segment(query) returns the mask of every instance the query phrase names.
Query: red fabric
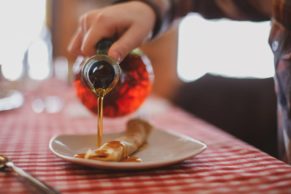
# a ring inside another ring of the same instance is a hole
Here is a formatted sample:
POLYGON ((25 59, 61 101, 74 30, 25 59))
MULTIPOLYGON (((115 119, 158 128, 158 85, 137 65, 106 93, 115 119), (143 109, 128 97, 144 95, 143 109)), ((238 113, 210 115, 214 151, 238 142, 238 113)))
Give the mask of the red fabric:
MULTIPOLYGON (((193 158, 172 166, 152 170, 140 171, 106 171, 72 164, 56 157, 48 149, 49 140, 54 136, 60 134, 83 134, 96 132, 96 119, 94 115, 84 116, 71 116, 68 108, 74 104, 79 104, 71 87, 59 83, 54 85, 54 92, 65 100, 65 105, 61 112, 53 114, 47 113, 33 113, 31 106, 31 102, 38 94, 44 96, 50 92, 50 88, 40 89, 45 93, 32 92, 26 94, 25 104, 22 108, 12 111, 0 112, 0 153, 6 155, 13 160, 15 164, 48 183, 63 193, 230 193, 291 193, 291 166, 284 163, 246 144, 197 118, 190 115, 170 105, 162 106, 157 110, 148 115, 148 119, 158 128, 185 134, 202 141, 208 145, 207 150, 193 158)), ((11 173, 0 172, 0 193, 29 193, 26 187, 11 173)), ((127 118, 122 119, 104 120, 105 132, 119 131, 127 118)), ((153 100, 153 107, 157 108, 162 101, 153 100)))

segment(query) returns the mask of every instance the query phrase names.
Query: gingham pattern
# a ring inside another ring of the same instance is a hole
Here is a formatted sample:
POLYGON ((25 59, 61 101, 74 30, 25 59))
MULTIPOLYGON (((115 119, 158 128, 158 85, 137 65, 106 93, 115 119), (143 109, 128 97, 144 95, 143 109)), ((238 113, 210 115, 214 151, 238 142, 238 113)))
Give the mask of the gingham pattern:
MULTIPOLYGON (((75 165, 64 161, 58 158, 49 151, 48 147, 49 139, 58 134, 78 134, 95 133, 96 121, 92 115, 73 115, 69 112, 74 104, 78 103, 75 98, 72 88, 65 86, 60 81, 54 89, 65 99, 66 105, 61 113, 53 114, 44 113, 36 114, 31 110, 31 101, 36 93, 26 93, 26 105, 20 109, 0 113, 0 153, 7 155, 20 167, 48 183, 63 193, 140 193, 227 193, 231 194, 238 193, 267 193, 274 194, 291 193, 291 167, 246 144, 197 118, 191 116, 177 108, 155 100, 148 103, 152 112, 146 116, 159 128, 182 133, 205 142, 208 146, 207 150, 193 158, 176 165, 158 169, 142 171, 107 171, 75 165)), ((13 193, 30 193, 28 189, 11 173, 0 172, 0 193, 6 194, 13 193)), ((105 120, 105 128, 107 132, 120 130, 126 119, 105 120)), ((51 91, 46 89, 41 91, 51 91)))

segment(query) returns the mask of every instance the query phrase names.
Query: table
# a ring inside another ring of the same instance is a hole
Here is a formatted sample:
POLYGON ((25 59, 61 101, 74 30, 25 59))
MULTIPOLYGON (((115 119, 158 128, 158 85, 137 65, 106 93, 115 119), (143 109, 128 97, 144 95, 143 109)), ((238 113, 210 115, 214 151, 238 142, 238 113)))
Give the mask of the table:
MULTIPOLYGON (((197 156, 175 165, 157 169, 134 171, 109 171, 76 165, 62 160, 51 153, 48 148, 49 140, 54 136, 60 134, 77 134, 96 133, 96 117, 86 112, 75 97, 73 88, 60 81, 53 80, 36 90, 25 93, 25 105, 17 110, 0 112, 0 152, 12 159, 17 165, 51 185, 63 193, 204 193, 280 193, 291 193, 291 166, 284 163, 239 140, 208 123, 187 113, 163 100, 156 98, 150 98, 141 110, 146 112, 151 122, 157 127, 162 129, 181 133, 202 141, 208 145, 207 150, 197 156), (61 111, 53 113, 34 111, 31 106, 37 97, 45 99, 49 95, 57 96, 65 103, 61 111)), ((26 187, 11 173, 0 172, 0 193, 29 193, 26 187)), ((105 129, 109 132, 119 130, 126 119, 105 120, 105 129)))

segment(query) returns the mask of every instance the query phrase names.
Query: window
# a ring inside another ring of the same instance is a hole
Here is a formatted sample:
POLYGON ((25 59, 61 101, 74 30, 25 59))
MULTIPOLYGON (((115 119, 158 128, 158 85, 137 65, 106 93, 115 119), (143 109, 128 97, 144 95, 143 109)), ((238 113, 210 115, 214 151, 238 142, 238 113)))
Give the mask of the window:
POLYGON ((197 14, 190 14, 182 20, 180 25, 179 34, 178 65, 178 76, 184 81, 193 81, 208 72, 225 76, 236 77, 243 77, 264 78, 273 76, 274 72, 273 61, 273 55, 268 44, 268 37, 270 29, 270 22, 263 22, 233 21, 225 19, 217 20, 206 20, 197 14))
POLYGON ((46 0, 11 0, 7 1, 0 1, 0 23, 1 27, 0 34, 0 63, 5 77, 11 80, 16 80, 26 75, 34 79, 43 79, 50 75, 50 49, 49 44, 50 40, 49 33, 45 25, 46 7, 46 0))

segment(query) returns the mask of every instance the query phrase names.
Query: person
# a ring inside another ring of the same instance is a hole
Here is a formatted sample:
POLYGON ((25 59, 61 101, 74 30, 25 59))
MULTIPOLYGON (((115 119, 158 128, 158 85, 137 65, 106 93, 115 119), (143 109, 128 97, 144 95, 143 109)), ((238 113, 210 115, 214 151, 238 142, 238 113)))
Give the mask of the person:
POLYGON ((81 16, 78 29, 71 42, 68 48, 68 51, 76 55, 90 56, 94 54, 94 44, 104 38, 118 37, 110 49, 108 55, 116 60, 122 60, 130 51, 139 46, 144 42, 154 38, 169 28, 172 21, 176 18, 185 16, 188 12, 196 12, 201 14, 206 18, 220 18, 224 17, 239 20, 249 20, 258 21, 269 20, 271 16, 271 0, 185 0, 181 1, 177 0, 150 0, 132 1, 117 1, 111 6, 90 11, 81 16))
MULTIPOLYGON (((90 56, 95 53, 94 48, 95 44, 102 39, 114 37, 116 41, 112 44, 107 54, 114 59, 120 61, 132 50, 145 42, 150 41, 159 36, 168 29, 172 22, 177 18, 183 17, 190 12, 195 12, 200 14, 207 19, 227 18, 235 20, 264 21, 274 19, 280 23, 273 22, 269 42, 274 53, 276 71, 275 80, 276 92, 278 100, 278 107, 283 107, 283 118, 279 117, 279 126, 283 126, 285 132, 278 132, 285 135, 287 130, 287 139, 291 139, 291 128, 288 123, 289 119, 289 94, 291 90, 288 83, 291 79, 288 75, 289 69, 283 67, 277 70, 277 63, 279 63, 283 53, 291 47, 286 43, 291 42, 289 36, 288 30, 290 25, 289 14, 291 15, 291 0, 192 0, 120 0, 114 2, 112 5, 99 9, 92 10, 84 14, 80 19, 78 28, 68 47, 69 52, 76 55, 90 56)), ((289 149, 290 151, 291 145, 285 143, 283 146, 284 153, 289 149)), ((287 162, 291 163, 290 152, 289 150, 289 156, 283 156, 285 161, 289 157, 287 162)), ((259 134, 258 137, 262 136, 264 134, 259 134)), ((276 139, 275 136, 270 138, 276 139)))

